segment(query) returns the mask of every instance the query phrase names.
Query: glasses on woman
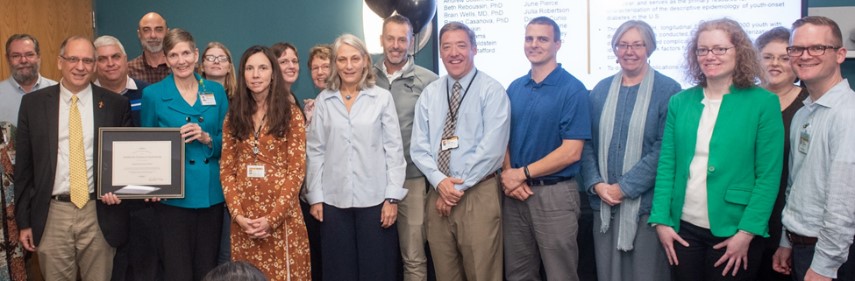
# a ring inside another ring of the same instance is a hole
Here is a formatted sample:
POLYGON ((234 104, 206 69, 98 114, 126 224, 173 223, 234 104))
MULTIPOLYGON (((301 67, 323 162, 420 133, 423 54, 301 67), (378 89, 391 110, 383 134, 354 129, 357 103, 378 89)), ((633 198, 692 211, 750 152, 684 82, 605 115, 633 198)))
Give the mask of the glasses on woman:
POLYGON ((639 43, 629 44, 622 43, 624 44, 618 44, 614 47, 616 47, 618 51, 637 50, 641 50, 647 46, 643 43, 639 43))
POLYGON ((224 55, 217 56, 215 55, 207 55, 203 57, 205 58, 204 59, 209 62, 214 62, 214 63, 218 62, 223 63, 228 62, 228 57, 224 55))
POLYGON ((699 48, 695 49, 695 54, 698 56, 705 56, 710 52, 714 55, 722 55, 726 54, 729 49, 733 49, 735 47, 714 47, 712 48, 699 48))
POLYGON ((815 45, 813 46, 804 47, 798 46, 790 46, 786 48, 788 55, 792 57, 798 57, 803 55, 807 49, 808 54, 812 56, 820 56, 825 54, 826 50, 831 49, 836 50, 842 47, 839 47, 827 45, 815 45))

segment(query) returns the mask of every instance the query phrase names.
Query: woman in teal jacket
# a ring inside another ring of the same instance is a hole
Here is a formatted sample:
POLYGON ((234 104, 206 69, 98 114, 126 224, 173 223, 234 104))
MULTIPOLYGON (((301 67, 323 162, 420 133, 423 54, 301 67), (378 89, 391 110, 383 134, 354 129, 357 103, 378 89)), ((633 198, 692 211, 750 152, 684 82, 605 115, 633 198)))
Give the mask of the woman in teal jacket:
POLYGON ((163 41, 163 49, 172 73, 163 80, 144 89, 141 113, 141 126, 146 127, 166 127, 179 128, 185 141, 185 197, 181 199, 170 199, 157 206, 157 216, 163 240, 162 245, 165 280, 199 280, 216 265, 223 221, 224 198, 219 176, 219 162, 222 144, 222 126, 228 107, 228 100, 223 87, 218 83, 203 79, 194 72, 199 53, 189 32, 180 29, 171 29, 163 41))
POLYGON ((652 207, 649 223, 656 225, 657 233, 672 266, 672 279, 677 280, 753 280, 762 251, 760 241, 753 236, 768 236, 768 221, 777 192, 781 172, 784 129, 778 99, 775 95, 754 85, 754 79, 761 72, 752 42, 737 22, 728 18, 700 23, 687 50, 688 74, 698 85, 677 94, 671 99, 663 138, 652 207))

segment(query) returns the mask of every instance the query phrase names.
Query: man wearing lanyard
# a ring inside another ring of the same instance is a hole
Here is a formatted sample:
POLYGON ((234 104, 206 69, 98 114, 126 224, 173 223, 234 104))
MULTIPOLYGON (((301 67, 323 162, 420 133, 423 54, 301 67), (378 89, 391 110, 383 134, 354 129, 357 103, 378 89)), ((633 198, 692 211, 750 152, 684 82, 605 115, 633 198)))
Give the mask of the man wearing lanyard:
POLYGON ((580 208, 577 181, 572 179, 579 173, 581 152, 585 141, 591 137, 591 123, 586 89, 582 83, 561 67, 557 62, 556 55, 561 46, 559 25, 547 17, 539 17, 530 21, 526 28, 524 51, 531 64, 531 71, 509 85, 508 94, 512 106, 510 140, 501 175, 503 190, 505 195, 503 207, 506 280, 541 280, 540 267, 542 260, 547 280, 577 280, 578 248, 576 243, 577 223, 580 208))
POLYGON ((779 248, 773 257, 773 269, 781 273, 794 275, 794 280, 854 280, 855 276, 852 268, 854 255, 851 246, 855 231, 855 179, 855 129, 852 125, 855 121, 855 93, 841 74, 840 64, 845 60, 847 50, 843 46, 841 32, 835 21, 824 17, 810 16, 794 21, 790 46, 786 49, 793 69, 805 85, 811 95, 804 101, 805 105, 793 117, 789 138, 792 144, 789 162, 790 174, 785 208, 782 213, 783 232, 779 248))
POLYGON ((496 171, 500 167, 507 147, 509 132, 510 105, 504 89, 497 81, 474 68, 474 57, 477 51, 476 36, 467 25, 457 22, 450 22, 440 29, 440 54, 448 74, 427 86, 417 102, 410 151, 414 163, 422 172, 434 188, 428 194, 426 213, 427 221, 426 231, 436 271, 437 280, 502 280, 502 246, 500 194, 496 171))

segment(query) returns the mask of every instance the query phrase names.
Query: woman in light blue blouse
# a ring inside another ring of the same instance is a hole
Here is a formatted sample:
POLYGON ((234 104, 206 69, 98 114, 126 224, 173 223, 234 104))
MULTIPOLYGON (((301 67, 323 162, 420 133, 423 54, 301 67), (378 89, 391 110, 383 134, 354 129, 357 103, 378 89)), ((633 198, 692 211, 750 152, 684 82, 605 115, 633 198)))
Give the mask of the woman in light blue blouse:
POLYGON ((307 133, 308 191, 306 198, 311 207, 311 215, 321 222, 323 277, 330 280, 395 280, 399 256, 396 226, 397 204, 407 193, 403 186, 406 166, 396 109, 389 91, 375 86, 371 60, 364 43, 353 35, 345 34, 337 38, 333 46, 332 71, 325 90, 318 95, 315 102, 314 116, 307 133))

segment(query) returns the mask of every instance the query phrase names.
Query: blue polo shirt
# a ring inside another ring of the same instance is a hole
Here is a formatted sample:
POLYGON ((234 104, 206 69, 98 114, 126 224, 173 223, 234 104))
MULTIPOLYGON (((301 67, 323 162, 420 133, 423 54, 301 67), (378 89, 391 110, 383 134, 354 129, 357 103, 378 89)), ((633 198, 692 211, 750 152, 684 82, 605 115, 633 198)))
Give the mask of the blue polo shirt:
MULTIPOLYGON (((560 146, 564 140, 589 140, 591 136, 591 123, 589 110, 588 91, 580 81, 565 70, 559 64, 543 81, 537 83, 531 79, 531 72, 515 80, 509 87, 507 91, 511 105, 511 128, 509 144, 510 160, 512 168, 517 168, 525 166, 540 160, 560 146)), ((580 162, 576 162, 553 174, 538 178, 548 180, 553 179, 575 177, 580 171, 580 162)))

